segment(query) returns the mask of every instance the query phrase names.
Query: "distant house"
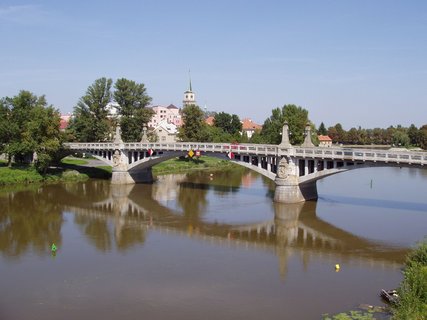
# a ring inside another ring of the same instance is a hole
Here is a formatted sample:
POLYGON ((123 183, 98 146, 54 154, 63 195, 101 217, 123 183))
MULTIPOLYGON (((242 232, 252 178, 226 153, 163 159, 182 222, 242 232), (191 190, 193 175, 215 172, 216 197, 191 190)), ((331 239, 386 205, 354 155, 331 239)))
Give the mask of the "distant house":
POLYGON ((118 103, 114 102, 110 102, 106 105, 106 109, 108 113, 107 117, 110 118, 114 118, 119 117, 119 110, 120 106, 118 103))
POLYGON ((253 134, 257 131, 260 131, 262 128, 262 126, 258 124, 257 124, 250 119, 248 118, 246 118, 241 121, 242 123, 242 134, 245 133, 246 133, 247 137, 250 138, 251 138, 253 134))
POLYGON ((151 108, 154 112, 154 114, 148 124, 149 127, 154 127, 154 128, 160 124, 163 120, 165 120, 169 123, 173 124, 178 127, 182 125, 182 119, 180 111, 180 109, 172 104, 170 104, 170 105, 166 107, 162 106, 154 106, 151 108))
POLYGON ((333 142, 331 138, 330 137, 326 135, 318 135, 319 145, 319 147, 331 147, 333 142))
POLYGON ((66 114, 68 115, 61 115, 60 118, 60 123, 59 130, 63 132, 64 131, 65 131, 68 126, 71 119, 71 114, 66 114))
POLYGON ((170 123, 166 120, 168 119, 163 119, 163 120, 159 122, 157 126, 153 129, 153 133, 157 135, 159 143, 160 142, 176 142, 177 140, 177 134, 178 132, 176 124, 170 123))
POLYGON ((214 117, 212 116, 210 116, 205 119, 205 123, 209 125, 209 126, 213 126, 214 124, 214 117))

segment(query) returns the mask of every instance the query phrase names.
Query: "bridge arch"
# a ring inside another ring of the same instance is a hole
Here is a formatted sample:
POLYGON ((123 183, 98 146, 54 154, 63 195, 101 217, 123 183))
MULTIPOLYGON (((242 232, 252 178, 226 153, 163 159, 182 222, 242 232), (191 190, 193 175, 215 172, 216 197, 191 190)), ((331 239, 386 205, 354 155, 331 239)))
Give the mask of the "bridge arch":
MULTIPOLYGON (((309 174, 300 176, 298 180, 300 184, 308 183, 317 181, 336 174, 352 170, 359 169, 378 167, 406 167, 413 168, 419 166, 400 164, 384 163, 366 162, 359 162, 355 163, 347 163, 342 166, 323 170, 314 172, 309 174)), ((422 168, 421 166, 418 168, 422 168)))

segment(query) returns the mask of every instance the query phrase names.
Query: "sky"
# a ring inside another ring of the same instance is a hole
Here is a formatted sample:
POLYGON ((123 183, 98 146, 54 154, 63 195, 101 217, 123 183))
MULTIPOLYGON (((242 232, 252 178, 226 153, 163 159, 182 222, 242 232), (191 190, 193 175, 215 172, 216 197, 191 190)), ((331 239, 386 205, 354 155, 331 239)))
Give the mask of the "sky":
POLYGON ((181 107, 184 91, 188 89, 190 69, 192 85, 198 105, 211 111, 223 111, 243 118, 248 117, 261 124, 271 115, 271 109, 294 103, 308 110, 310 119, 318 126, 322 121, 328 127, 340 122, 347 131, 352 127, 372 128, 414 124, 418 127, 427 123, 427 1, 385 0, 319 0, 315 1, 223 0, 203 1, 130 0, 16 1, 0 0, 0 97, 17 95, 20 90, 28 90, 37 95, 46 95, 47 101, 63 113, 72 112, 78 100, 95 80, 101 77, 116 79, 123 77, 145 85, 154 105, 175 105, 181 107))

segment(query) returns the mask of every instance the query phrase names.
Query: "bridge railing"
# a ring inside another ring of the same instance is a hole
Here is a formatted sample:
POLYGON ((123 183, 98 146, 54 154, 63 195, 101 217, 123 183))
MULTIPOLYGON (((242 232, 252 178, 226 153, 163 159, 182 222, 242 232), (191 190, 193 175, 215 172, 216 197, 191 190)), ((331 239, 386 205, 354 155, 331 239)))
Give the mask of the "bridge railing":
POLYGON ((376 161, 384 162, 425 165, 427 164, 427 152, 401 151, 378 150, 366 149, 331 148, 303 148, 295 147, 295 156, 327 159, 354 161, 367 161, 378 162, 376 161))
POLYGON ((73 150, 113 150, 123 148, 123 147, 128 150, 146 150, 150 149, 162 151, 180 151, 199 150, 205 152, 217 152, 226 153, 231 152, 238 153, 268 155, 277 155, 278 147, 274 145, 238 144, 226 143, 196 143, 192 142, 172 143, 124 143, 123 145, 112 143, 105 142, 107 143, 64 143, 65 146, 73 150))

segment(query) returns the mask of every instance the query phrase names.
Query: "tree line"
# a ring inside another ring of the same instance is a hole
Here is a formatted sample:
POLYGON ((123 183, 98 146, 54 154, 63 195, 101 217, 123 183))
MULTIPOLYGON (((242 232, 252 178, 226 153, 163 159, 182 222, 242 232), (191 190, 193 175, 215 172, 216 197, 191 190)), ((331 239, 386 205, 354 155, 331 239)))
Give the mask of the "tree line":
POLYGON ((322 122, 318 130, 318 134, 327 134, 335 143, 358 145, 390 145, 398 147, 419 147, 423 149, 427 149, 427 125, 424 125, 419 128, 412 124, 408 127, 404 127, 400 125, 383 128, 366 129, 359 127, 354 129, 354 127, 347 131, 343 129, 342 125, 339 123, 326 129, 322 122))

